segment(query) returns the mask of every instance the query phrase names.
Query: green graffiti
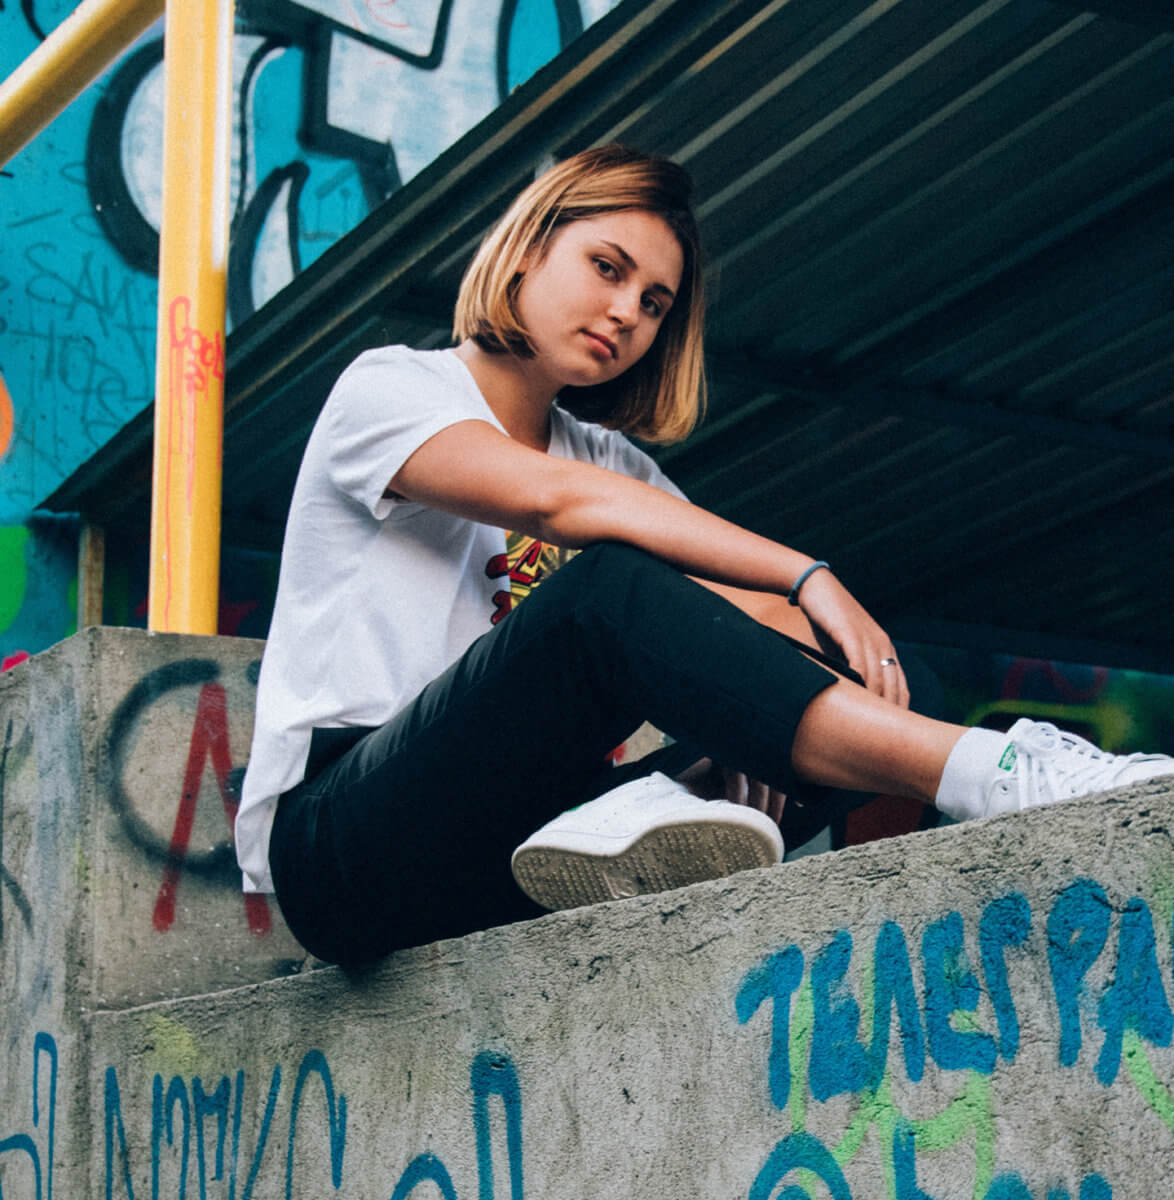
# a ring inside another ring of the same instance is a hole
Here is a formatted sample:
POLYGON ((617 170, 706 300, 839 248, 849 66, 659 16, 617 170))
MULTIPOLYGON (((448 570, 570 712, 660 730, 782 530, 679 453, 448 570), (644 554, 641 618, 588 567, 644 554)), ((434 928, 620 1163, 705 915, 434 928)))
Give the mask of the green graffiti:
POLYGON ((145 1057, 148 1069, 165 1077, 174 1075, 189 1076, 196 1072, 199 1059, 199 1049, 196 1039, 188 1029, 177 1021, 153 1012, 146 1017, 147 1053, 145 1057))
POLYGON ((1158 1078, 1137 1032, 1131 1029, 1124 1032, 1123 1039, 1123 1059, 1126 1069, 1149 1108, 1174 1132, 1174 1095, 1169 1087, 1158 1078))
POLYGON ((14 622, 23 604, 27 587, 27 568, 24 550, 30 533, 26 526, 0 526, 0 632, 8 629, 14 622))
MULTIPOLYGON (((994 1178, 996 1157, 994 1103, 992 1079, 978 1071, 967 1071, 965 1086, 937 1115, 909 1122, 919 1151, 932 1152, 950 1149, 973 1135, 975 1168, 973 1200, 983 1200, 994 1178)), ((858 1154, 869 1132, 875 1128, 879 1145, 886 1148, 882 1166, 888 1200, 896 1200, 896 1176, 892 1148, 898 1123, 906 1119, 892 1099, 890 1066, 886 1063, 883 1076, 876 1088, 859 1092, 854 1115, 831 1152, 836 1164, 843 1168, 858 1154)), ((795 995, 789 1045, 791 1064, 790 1120, 792 1133, 807 1132, 808 1067, 814 1022, 814 999, 809 976, 795 995)), ((875 979, 872 961, 866 958, 861 967, 860 990, 862 1013, 873 1013, 875 979)), ((813 1172, 799 1172, 798 1183, 813 1195, 817 1179, 813 1172)), ((955 1014, 959 1029, 978 1027, 974 1014, 955 1014)), ((872 1029, 862 1023, 861 1036, 865 1044, 871 1044, 872 1029)), ((1166 1094, 1173 1118, 1174 1100, 1166 1094)))

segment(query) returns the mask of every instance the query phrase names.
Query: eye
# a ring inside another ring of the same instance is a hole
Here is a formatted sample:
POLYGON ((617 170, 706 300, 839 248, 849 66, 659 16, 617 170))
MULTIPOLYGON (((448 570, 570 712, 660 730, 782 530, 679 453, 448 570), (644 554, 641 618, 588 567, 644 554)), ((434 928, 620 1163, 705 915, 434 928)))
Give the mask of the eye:
POLYGON ((605 278, 612 279, 618 278, 618 272, 615 266, 611 262, 604 258, 596 257, 593 261, 599 271, 605 278))
POLYGON ((664 310, 662 305, 653 294, 646 294, 642 299, 642 305, 645 311, 651 316, 659 318, 662 314, 664 310))

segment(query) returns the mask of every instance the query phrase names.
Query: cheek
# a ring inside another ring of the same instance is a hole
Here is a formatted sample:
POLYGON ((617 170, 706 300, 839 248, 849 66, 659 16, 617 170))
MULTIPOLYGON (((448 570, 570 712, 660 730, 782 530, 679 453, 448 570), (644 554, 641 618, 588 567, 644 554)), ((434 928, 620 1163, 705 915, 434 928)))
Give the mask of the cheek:
POLYGON ((640 341, 640 357, 642 358, 653 348, 661 334, 662 326, 658 325, 651 328, 640 341))

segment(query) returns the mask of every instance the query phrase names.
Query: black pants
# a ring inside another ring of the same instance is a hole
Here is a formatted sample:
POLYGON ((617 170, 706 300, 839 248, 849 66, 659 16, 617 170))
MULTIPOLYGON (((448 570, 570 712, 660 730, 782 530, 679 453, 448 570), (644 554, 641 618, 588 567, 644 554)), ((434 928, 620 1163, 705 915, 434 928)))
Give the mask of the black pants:
MULTIPOLYGON (((793 735, 807 704, 836 678, 778 635, 662 562, 626 545, 602 544, 587 549, 549 579, 390 722, 374 730, 317 730, 306 780, 280 799, 269 853, 278 901, 291 930, 310 952, 331 962, 358 963, 398 949, 540 914, 512 880, 509 862, 513 848, 553 815, 623 781, 604 759, 645 720, 718 762, 793 794, 790 760, 793 735)), ((641 773, 664 766, 664 756, 632 765, 641 773)))

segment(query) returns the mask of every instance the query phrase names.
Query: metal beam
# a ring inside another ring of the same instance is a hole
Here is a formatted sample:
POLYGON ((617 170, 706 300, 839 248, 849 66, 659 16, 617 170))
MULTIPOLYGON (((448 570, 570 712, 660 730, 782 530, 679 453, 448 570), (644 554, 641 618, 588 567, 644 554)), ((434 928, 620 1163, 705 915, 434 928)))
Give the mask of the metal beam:
POLYGON ((152 497, 151 554, 148 626, 153 631, 216 634, 218 624, 226 276, 228 252, 232 101, 231 59, 234 13, 232 0, 173 0, 167 6, 165 66, 164 144, 152 497))
POLYGON ((950 390, 860 384, 848 378, 819 377, 785 364, 725 355, 709 357, 708 370, 725 391, 750 397, 745 406, 737 405, 724 411, 714 405, 710 419, 687 442, 658 454, 661 463, 683 461, 702 450, 707 438, 725 430, 738 420, 740 408, 756 413, 771 402, 763 397, 775 396, 779 403, 796 400, 820 407, 838 405, 869 415, 887 415, 922 421, 938 427, 950 426, 987 431, 993 436, 1029 436, 1051 444, 1094 449, 1105 456, 1124 455, 1161 462, 1174 462, 1174 440, 1123 430, 1104 423, 1085 422, 1017 408, 1014 395, 1000 403, 984 402, 950 390))
POLYGON ((130 46, 164 12, 164 0, 84 0, 0 85, 0 166, 11 158, 93 82, 117 56, 130 46))
POLYGON ((1158 28, 1174 30, 1174 10, 1167 0, 1050 0, 1057 6, 1085 12, 1094 12, 1101 16, 1125 23, 1152 29, 1158 28))

